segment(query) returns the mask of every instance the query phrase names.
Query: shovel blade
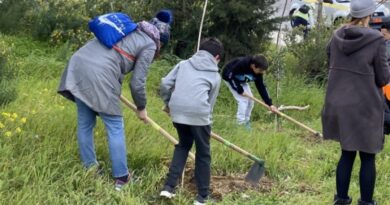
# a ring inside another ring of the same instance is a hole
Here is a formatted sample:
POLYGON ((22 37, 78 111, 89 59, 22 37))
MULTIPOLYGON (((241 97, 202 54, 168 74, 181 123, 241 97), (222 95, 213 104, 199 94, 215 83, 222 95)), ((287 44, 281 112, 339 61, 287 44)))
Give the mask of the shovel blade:
POLYGON ((261 164, 257 162, 255 162, 252 166, 248 173, 247 174, 245 178, 245 181, 248 182, 253 185, 258 185, 260 178, 264 175, 265 169, 264 164, 261 164))

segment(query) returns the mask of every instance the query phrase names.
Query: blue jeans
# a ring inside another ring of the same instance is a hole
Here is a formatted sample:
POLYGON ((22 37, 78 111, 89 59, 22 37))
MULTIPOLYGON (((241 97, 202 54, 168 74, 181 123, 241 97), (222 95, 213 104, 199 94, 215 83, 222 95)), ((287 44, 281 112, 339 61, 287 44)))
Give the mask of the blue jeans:
POLYGON ((99 115, 104 123, 107 132, 108 138, 109 149, 110 157, 112 164, 112 174, 114 178, 125 176, 128 174, 127 160, 126 151, 126 147, 124 133, 124 127, 123 120, 122 116, 109 115, 102 113, 98 113, 94 111, 90 108, 84 103, 80 100, 76 98, 77 112, 78 121, 77 126, 77 130, 79 149, 82 162, 84 166, 88 168, 98 164, 95 151, 93 135, 93 130, 96 124, 96 116, 99 115))

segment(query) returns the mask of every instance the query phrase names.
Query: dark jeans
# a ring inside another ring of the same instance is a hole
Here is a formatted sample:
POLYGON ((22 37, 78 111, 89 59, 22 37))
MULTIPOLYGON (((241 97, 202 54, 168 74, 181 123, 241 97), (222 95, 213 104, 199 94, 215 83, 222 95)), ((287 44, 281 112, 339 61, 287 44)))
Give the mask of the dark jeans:
POLYGON ((192 146, 195 140, 196 151, 195 168, 195 178, 197 185, 198 190, 198 194, 203 197, 207 197, 209 195, 210 175, 211 168, 210 139, 211 125, 201 126, 195 126, 176 123, 173 123, 177 131, 179 138, 179 143, 175 147, 173 157, 164 187, 165 190, 172 191, 176 187, 178 179, 181 175, 183 171, 189 152, 192 146))
MULTIPOLYGON (((363 152, 359 152, 361 163, 359 177, 361 200, 368 202, 372 201, 375 184, 376 175, 375 160, 375 154, 372 154, 363 152)), ((352 170, 354 162, 356 155, 357 151, 350 151, 342 150, 341 157, 337 167, 336 176, 337 195, 339 198, 346 199, 348 198, 348 193, 351 175, 352 170)))

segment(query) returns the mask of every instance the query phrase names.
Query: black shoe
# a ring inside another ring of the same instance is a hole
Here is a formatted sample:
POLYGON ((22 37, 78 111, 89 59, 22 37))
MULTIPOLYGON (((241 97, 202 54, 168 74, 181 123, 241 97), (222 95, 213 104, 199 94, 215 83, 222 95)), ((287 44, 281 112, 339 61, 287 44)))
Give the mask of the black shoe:
POLYGON ((371 201, 373 202, 368 202, 362 201, 360 198, 358 201, 358 205, 377 205, 377 202, 374 200, 371 201))
POLYGON ((346 198, 348 199, 339 198, 336 194, 334 197, 334 205, 350 205, 352 202, 352 198, 350 197, 346 198))

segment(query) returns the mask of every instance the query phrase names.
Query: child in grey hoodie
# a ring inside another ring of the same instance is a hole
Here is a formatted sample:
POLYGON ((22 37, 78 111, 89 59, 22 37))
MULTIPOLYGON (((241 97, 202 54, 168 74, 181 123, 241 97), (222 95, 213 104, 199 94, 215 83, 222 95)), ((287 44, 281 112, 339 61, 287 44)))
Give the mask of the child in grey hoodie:
POLYGON ((212 111, 219 91, 221 78, 218 72, 218 66, 223 50, 223 44, 216 38, 206 38, 202 42, 198 51, 192 57, 177 64, 171 72, 162 79, 160 87, 160 94, 171 117, 179 137, 179 142, 175 147, 174 153, 165 184, 160 196, 171 199, 174 195, 174 190, 177 184, 178 179, 182 173, 190 150, 194 141, 196 146, 195 175, 198 190, 198 194, 194 204, 204 204, 208 198, 209 194, 210 174, 210 164, 211 160, 210 151, 210 139, 212 111))

